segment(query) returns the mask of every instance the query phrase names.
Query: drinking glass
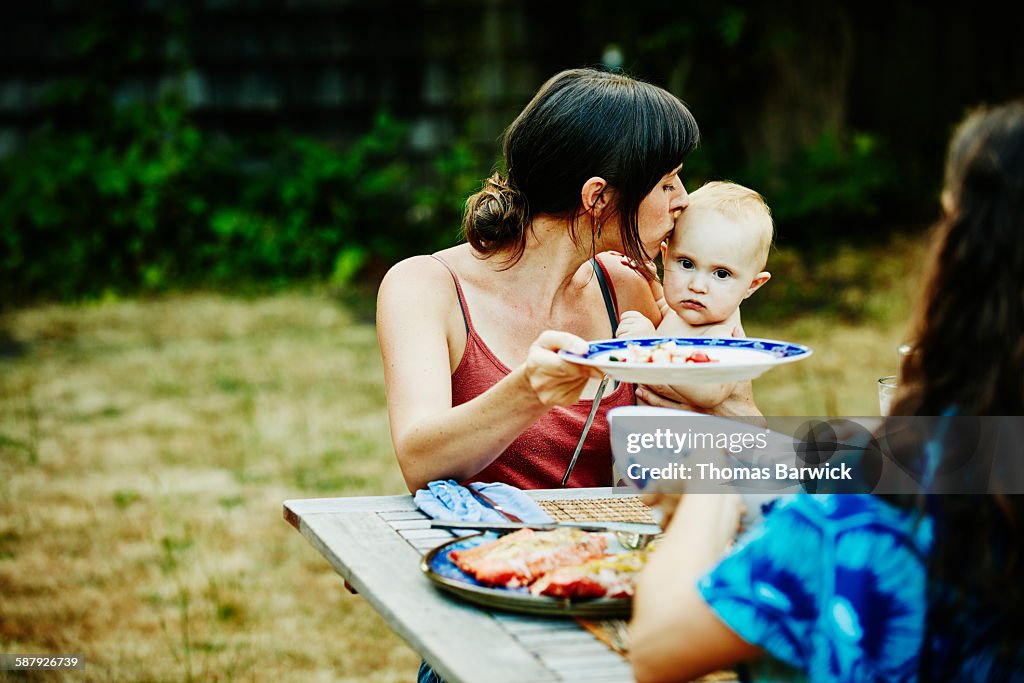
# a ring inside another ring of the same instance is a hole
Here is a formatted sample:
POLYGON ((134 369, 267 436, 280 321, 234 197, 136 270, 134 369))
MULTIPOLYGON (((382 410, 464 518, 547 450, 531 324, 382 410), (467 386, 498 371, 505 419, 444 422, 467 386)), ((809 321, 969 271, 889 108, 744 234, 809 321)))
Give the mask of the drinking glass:
POLYGON ((878 388, 879 408, 881 416, 888 416, 891 408, 891 404, 897 389, 897 376, 886 376, 878 379, 877 384, 878 388))

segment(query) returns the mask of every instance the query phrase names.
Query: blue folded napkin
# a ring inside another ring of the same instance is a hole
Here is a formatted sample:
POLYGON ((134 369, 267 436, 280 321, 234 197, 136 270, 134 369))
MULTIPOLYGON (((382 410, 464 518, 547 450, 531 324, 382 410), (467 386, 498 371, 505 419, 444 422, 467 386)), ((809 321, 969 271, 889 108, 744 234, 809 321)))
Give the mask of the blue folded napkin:
MULTIPOLYGON (((481 522, 504 522, 508 520, 499 513, 475 498, 466 488, 453 480, 437 480, 428 483, 428 488, 418 490, 414 497, 415 504, 422 512, 435 519, 481 522)), ((554 521, 536 502, 521 490, 505 483, 471 483, 472 487, 500 505, 503 509, 528 523, 543 523, 554 521)))

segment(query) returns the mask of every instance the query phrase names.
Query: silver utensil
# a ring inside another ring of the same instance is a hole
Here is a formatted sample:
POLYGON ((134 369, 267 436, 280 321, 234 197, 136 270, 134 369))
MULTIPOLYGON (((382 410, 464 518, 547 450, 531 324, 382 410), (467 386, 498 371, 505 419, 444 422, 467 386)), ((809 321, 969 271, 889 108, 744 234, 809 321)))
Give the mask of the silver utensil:
POLYGON ((582 448, 590 429, 597 412, 606 387, 610 378, 608 375, 604 375, 594 397, 590 412, 586 420, 579 440, 567 469, 561 481, 561 486, 566 486, 570 476, 576 464, 582 448))
POLYGON ((624 531, 615 531, 616 540, 625 548, 629 550, 643 550, 654 540, 659 537, 661 532, 657 533, 640 533, 624 531))
POLYGON ((431 520, 429 525, 433 528, 474 530, 489 531, 510 531, 524 529, 530 529, 542 531, 555 530, 568 527, 590 532, 610 532, 641 536, 656 536, 664 532, 658 524, 634 522, 566 521, 543 523, 479 522, 452 520, 431 520))
POLYGON ((520 517, 504 509, 501 505, 491 498, 476 489, 471 484, 466 487, 472 496, 485 506, 493 510, 510 522, 515 523, 522 523, 523 521, 520 517))

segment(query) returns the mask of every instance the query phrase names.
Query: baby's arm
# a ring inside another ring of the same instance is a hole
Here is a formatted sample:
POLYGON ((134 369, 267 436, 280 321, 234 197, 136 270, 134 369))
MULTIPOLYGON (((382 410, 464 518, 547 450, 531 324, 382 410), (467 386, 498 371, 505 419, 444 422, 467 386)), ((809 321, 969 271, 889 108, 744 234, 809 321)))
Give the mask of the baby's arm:
POLYGON ((637 311, 631 310, 627 310, 621 314, 619 324, 616 331, 616 338, 635 338, 656 336, 656 331, 654 325, 647 317, 637 311))

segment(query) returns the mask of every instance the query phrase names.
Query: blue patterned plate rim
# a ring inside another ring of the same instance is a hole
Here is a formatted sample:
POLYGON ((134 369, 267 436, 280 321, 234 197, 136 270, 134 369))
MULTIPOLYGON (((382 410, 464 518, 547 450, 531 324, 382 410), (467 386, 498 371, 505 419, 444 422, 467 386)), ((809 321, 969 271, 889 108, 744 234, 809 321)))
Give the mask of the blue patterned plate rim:
MULTIPOLYGON (((587 360, 600 353, 625 350, 628 345, 647 347, 671 341, 681 346, 717 348, 734 348, 761 352, 771 358, 779 360, 795 360, 812 354, 810 347, 789 342, 760 338, 682 337, 644 337, 601 340, 589 342, 589 350, 586 355, 574 354, 563 350, 558 353, 569 360, 587 360)), ((646 363, 633 365, 651 365, 646 363)))

